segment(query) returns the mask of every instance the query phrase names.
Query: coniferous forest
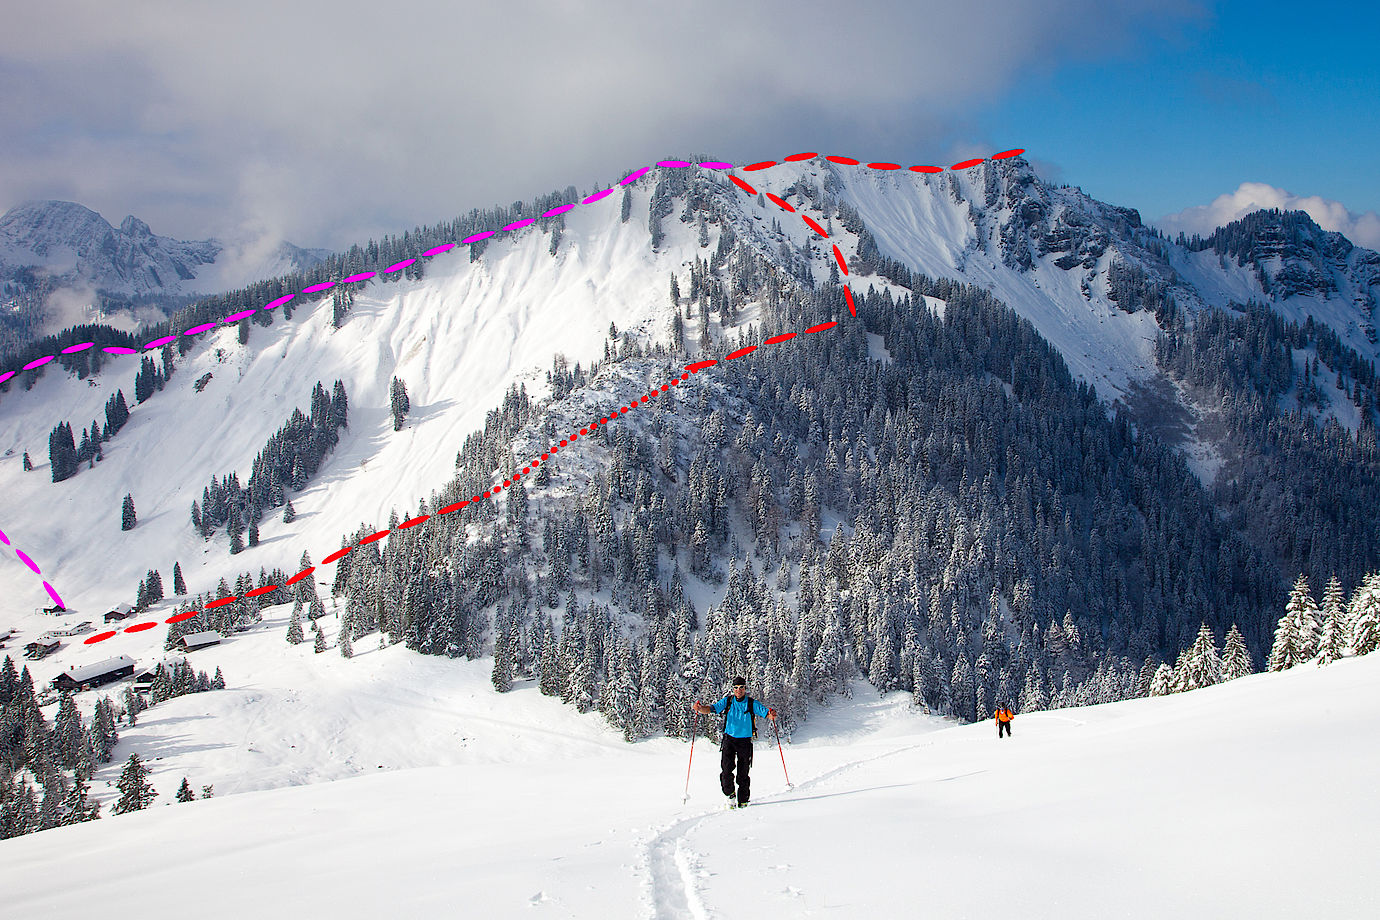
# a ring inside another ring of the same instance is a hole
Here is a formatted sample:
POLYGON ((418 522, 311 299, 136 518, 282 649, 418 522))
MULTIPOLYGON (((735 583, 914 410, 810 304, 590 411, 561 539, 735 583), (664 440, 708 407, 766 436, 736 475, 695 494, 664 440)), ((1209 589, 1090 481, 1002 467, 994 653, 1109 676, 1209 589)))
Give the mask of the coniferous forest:
MULTIPOLYGON (((884 690, 905 690, 929 710, 969 720, 987 717, 999 701, 1024 710, 1149 694, 1154 676, 1210 637, 1232 637, 1234 666, 1263 667, 1286 592, 1283 570, 1295 561, 1336 569, 1345 546, 1356 551, 1346 574, 1376 568, 1376 547, 1319 539, 1290 555, 1278 543, 1247 538, 1252 504, 1204 487, 1177 452, 1105 406, 1028 323, 979 288, 909 275, 910 294, 858 296, 858 322, 728 362, 559 453, 496 503, 480 503, 355 550, 340 561, 333 590, 347 606, 351 637, 378 629, 429 655, 495 655, 494 684, 501 690, 523 675, 582 710, 599 709, 630 738, 689 731, 687 701, 717 694, 725 674, 740 672, 783 712, 787 729, 858 677, 884 690), (866 332, 881 337, 889 359, 870 358, 866 332), (943 316, 933 313, 920 294, 945 300, 943 316)), ((599 410, 675 376, 683 362, 611 330, 608 355, 581 389, 558 359, 551 376, 554 401, 538 406, 518 387, 458 452, 456 479, 429 503, 432 509, 476 494, 599 410)), ((722 234, 713 263, 697 263, 681 331, 698 315, 700 344, 713 355, 847 315, 840 287, 805 284, 722 234), (762 304, 761 325, 734 325, 735 313, 751 300, 762 304)), ((1358 488, 1374 488, 1373 426, 1352 437, 1358 488)), ((1174 360, 1212 343, 1177 331, 1162 349, 1169 370, 1202 364, 1174 360)), ((1309 507, 1339 535, 1366 531, 1355 514, 1319 503, 1309 507)), ((1318 428, 1302 415, 1276 433, 1280 443, 1300 453, 1318 428)), ((1231 486, 1262 474, 1248 466, 1231 486)), ((377 529, 366 523, 343 546, 377 529)))

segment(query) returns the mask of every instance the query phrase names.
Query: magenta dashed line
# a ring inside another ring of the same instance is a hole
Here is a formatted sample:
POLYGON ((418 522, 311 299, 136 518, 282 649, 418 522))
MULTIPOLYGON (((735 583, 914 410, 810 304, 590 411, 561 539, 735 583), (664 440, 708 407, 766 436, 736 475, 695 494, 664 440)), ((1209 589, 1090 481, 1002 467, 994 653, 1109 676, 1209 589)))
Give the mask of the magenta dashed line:
MULTIPOLYGON (((260 311, 267 312, 291 302, 299 293, 282 296, 266 304, 262 308, 247 310, 227 316, 220 321, 204 323, 186 330, 179 335, 166 336, 145 344, 141 350, 147 351, 178 341, 180 336, 194 336, 217 329, 223 324, 234 324, 260 311)), ((413 257, 394 264, 378 272, 363 272, 335 281, 322 282, 302 289, 299 294, 313 294, 327 290, 337 285, 361 282, 400 270, 419 261, 413 257)), ((537 217, 512 222, 497 231, 492 230, 474 234, 455 243, 442 244, 422 253, 422 257, 433 257, 449 251, 459 245, 470 245, 498 233, 514 231, 536 223, 537 217)), ((631 173, 614 186, 592 194, 581 200, 581 204, 592 204, 610 195, 619 187, 628 186, 650 172, 653 167, 647 166, 631 173)), ((663 160, 654 165, 664 168, 685 168, 695 166, 708 170, 726 170, 735 168, 734 164, 721 161, 707 161, 696 164, 690 161, 678 160, 663 160)), ((139 354, 141 349, 109 346, 101 349, 103 353, 121 356, 139 354)), ((33 370, 57 359, 55 354, 28 363, 21 370, 33 370)), ((543 213, 542 217, 553 217, 573 209, 577 205, 573 203, 553 208, 543 213)), ((72 354, 94 347, 94 342, 87 342, 71 346, 62 350, 61 354, 72 354)), ((19 371, 0 372, 0 383, 4 383, 19 371)))
MULTIPOLYGON (((649 172, 653 167, 647 166, 630 174, 615 186, 593 194, 582 200, 585 204, 593 203, 606 197, 619 186, 627 186, 649 172)), ((375 276, 375 272, 364 272, 336 281, 329 281, 307 287, 301 293, 314 293, 328 289, 339 283, 350 283, 368 280, 375 276)), ((719 170, 734 169, 734 164, 716 161, 706 161, 698 164, 701 168, 719 170)), ((717 365, 718 361, 710 360, 690 365, 682 379, 700 370, 717 365)), ((269 311, 293 300, 297 295, 289 294, 278 298, 264 306, 262 310, 269 311)), ((688 161, 668 160, 657 162, 657 166, 665 168, 684 168, 695 165, 688 161)), ((138 350, 111 345, 102 349, 105 353, 119 355, 137 354, 138 350)), ((157 339, 144 346, 145 350, 153 349, 177 340, 179 336, 173 335, 157 339)), ((258 312, 255 308, 225 317, 222 322, 229 323, 236 322, 258 312)), ((424 252, 422 256, 429 257, 449 251, 457 245, 452 243, 438 246, 424 252)), ((463 239, 460 244, 469 244, 492 236, 496 231, 487 231, 463 239)), ((385 269, 379 274, 387 274, 415 263, 417 259, 407 259, 385 269)), ((42 584, 49 595, 59 606, 65 606, 55 589, 45 580, 42 584)), ((514 222, 501 229, 505 231, 518 229, 535 223, 536 218, 514 222)), ((25 370, 37 368, 55 359, 55 355, 38 359, 24 366, 25 370)), ((40 570, 27 555, 15 549, 17 555, 28 567, 41 576, 40 570)), ((62 354, 74 353, 93 347, 94 343, 83 343, 63 349, 62 354)), ((186 331, 182 335, 191 335, 217 327, 218 323, 209 323, 186 331)), ((1024 150, 1014 149, 991 156, 992 161, 1019 155, 1024 150)), ((756 350, 756 346, 751 346, 727 355, 726 361, 743 356, 756 350)), ((555 216, 574 208, 574 203, 549 210, 542 216, 555 216)), ((748 171, 768 168, 778 164, 773 160, 744 167, 748 171)), ((814 221, 804 218, 811 229, 827 239, 828 235, 814 221)), ((965 169, 983 161, 976 159, 949 167, 954 170, 965 169)), ((803 154, 786 158, 785 162, 794 162, 814 158, 815 154, 803 154)), ((900 169, 894 164, 876 163, 867 165, 875 169, 900 169)), ((850 313, 856 315, 851 290, 845 285, 844 290, 848 297, 850 313)), ((933 167, 911 167, 912 171, 923 172, 938 172, 943 170, 933 167)), ((793 333, 772 338, 770 344, 786 341, 794 337, 793 333)), ((15 376, 15 370, 0 374, 0 384, 15 376)), ((751 187, 737 178, 733 178, 734 183, 739 185, 743 190, 752 193, 751 187)), ((852 165, 858 163, 847 158, 827 157, 831 161, 848 163, 852 165)), ((804 331, 815 332, 838 324, 831 322, 804 331)), ((9 546, 10 540, 0 530, 0 541, 9 546)), ((835 245, 834 254, 842 264, 842 258, 835 245)), ((115 633, 107 633, 87 641, 105 638, 115 633)), ((140 624, 139 629, 148 628, 155 624, 140 624)), ((585 429, 580 429, 582 434, 596 426, 592 425, 585 429)), ((608 424, 608 417, 595 424, 608 424)), ((627 407, 614 414, 625 414, 627 407)), ((489 491, 494 494, 500 491, 497 487, 489 491)), ((578 436, 571 434, 570 441, 578 436)), ((783 209, 792 210, 783 204, 783 209)), ((534 459, 532 466, 538 464, 534 459)), ((640 402, 646 402, 645 396, 640 402)), ((377 536, 386 535, 386 531, 377 536)))
MULTIPOLYGON (((11 548, 19 560, 32 571, 41 578, 42 573, 39 567, 30 556, 12 545, 11 540, 0 530, 0 543, 11 548)), ((42 583, 46 591, 57 605, 65 608, 65 604, 54 588, 44 579, 42 583)))

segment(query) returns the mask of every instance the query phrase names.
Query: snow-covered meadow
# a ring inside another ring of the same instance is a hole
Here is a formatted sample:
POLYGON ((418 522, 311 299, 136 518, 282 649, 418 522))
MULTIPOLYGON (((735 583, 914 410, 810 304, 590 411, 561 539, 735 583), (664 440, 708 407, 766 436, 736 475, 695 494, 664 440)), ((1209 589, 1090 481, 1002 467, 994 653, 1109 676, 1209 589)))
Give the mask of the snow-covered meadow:
POLYGON ((1380 856, 1380 805, 1373 783, 1380 715, 1370 703, 1380 682, 1380 654, 1250 677, 1191 693, 1018 716, 1013 738, 999 741, 991 723, 958 726, 922 714, 903 693, 882 697, 860 683, 853 698, 818 708, 784 751, 793 791, 765 724, 755 752, 753 807, 726 811, 717 788, 718 751, 702 738, 694 746, 664 737, 628 746, 596 713, 581 715, 523 682, 505 696, 491 691, 488 660, 452 661, 362 645, 353 660, 281 642, 285 608, 273 608, 260 628, 190 656, 199 669, 223 668, 229 688, 176 698, 143 713, 92 784, 108 807, 121 764, 135 749, 147 757, 159 799, 143 812, 0 842, 0 883, 7 917, 58 917, 98 903, 113 913, 359 917, 418 916, 439 910, 484 917, 1113 917, 1369 917, 1380 907, 1368 867, 1380 856), (171 796, 184 775, 195 788, 214 783, 217 797, 179 805, 171 796))

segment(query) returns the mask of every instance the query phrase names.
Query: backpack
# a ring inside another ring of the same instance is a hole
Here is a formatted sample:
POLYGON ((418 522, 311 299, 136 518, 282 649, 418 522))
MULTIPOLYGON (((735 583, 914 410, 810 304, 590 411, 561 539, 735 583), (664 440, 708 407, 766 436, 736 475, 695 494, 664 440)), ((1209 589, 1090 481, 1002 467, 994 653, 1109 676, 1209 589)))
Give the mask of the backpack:
MULTIPOLYGON (((758 736, 753 698, 745 694, 743 701, 747 704, 748 712, 752 726, 752 739, 756 740, 758 736)), ((727 722, 731 706, 738 700, 730 693, 725 696, 728 702, 724 711, 724 723, 721 729, 721 734, 726 733, 727 722)))

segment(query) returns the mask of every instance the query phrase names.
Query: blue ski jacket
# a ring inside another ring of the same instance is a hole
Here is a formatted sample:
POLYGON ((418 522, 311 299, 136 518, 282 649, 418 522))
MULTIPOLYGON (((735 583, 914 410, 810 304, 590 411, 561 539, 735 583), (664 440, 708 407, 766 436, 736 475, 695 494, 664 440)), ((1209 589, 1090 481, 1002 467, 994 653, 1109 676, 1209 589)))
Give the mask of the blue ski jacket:
MULTIPOLYGON (((725 730, 726 735, 736 738, 752 738, 753 734, 751 715, 748 710, 748 695, 740 701, 730 694, 710 706, 715 713, 721 714, 728 708, 725 730)), ((758 717, 767 718, 769 710, 764 704, 757 700, 753 700, 753 711, 758 717)))

